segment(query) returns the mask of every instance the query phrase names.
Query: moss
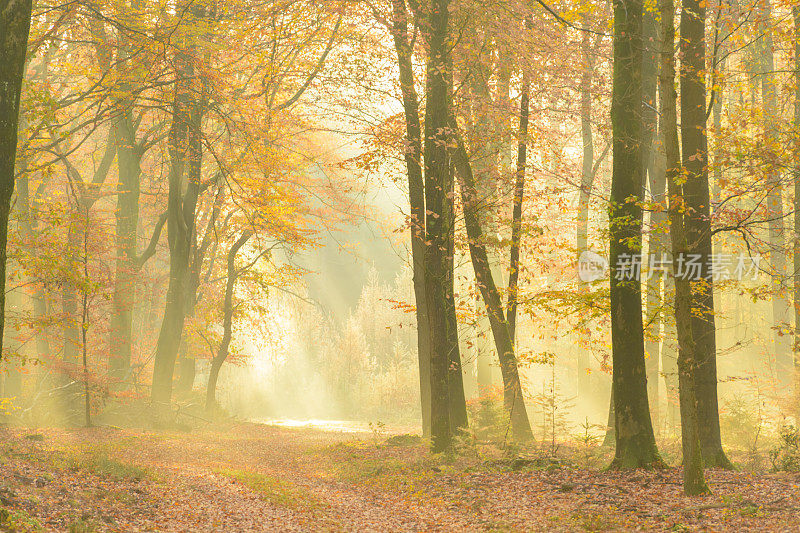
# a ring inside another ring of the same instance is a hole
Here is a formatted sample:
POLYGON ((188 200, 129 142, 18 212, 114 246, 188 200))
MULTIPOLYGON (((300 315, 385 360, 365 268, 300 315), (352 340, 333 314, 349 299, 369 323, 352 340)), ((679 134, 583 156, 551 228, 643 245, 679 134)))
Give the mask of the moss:
POLYGON ((305 488, 280 478, 261 473, 242 470, 218 469, 214 472, 229 478, 258 493, 263 500, 275 505, 299 511, 318 510, 328 506, 308 492, 305 488))

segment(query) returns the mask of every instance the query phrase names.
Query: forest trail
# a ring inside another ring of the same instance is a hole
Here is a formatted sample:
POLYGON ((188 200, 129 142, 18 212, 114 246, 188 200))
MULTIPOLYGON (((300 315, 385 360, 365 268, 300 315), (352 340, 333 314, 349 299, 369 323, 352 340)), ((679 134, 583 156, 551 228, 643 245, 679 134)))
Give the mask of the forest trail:
POLYGON ((455 458, 432 457, 425 446, 410 436, 375 433, 345 433, 250 424, 232 424, 219 431, 171 432, 144 432, 106 428, 63 430, 0 429, 0 481, 1 525, 11 531, 533 531, 707 530, 766 531, 795 530, 800 516, 800 476, 714 471, 708 473, 714 496, 693 499, 682 496, 679 469, 625 473, 582 469, 544 460, 510 461, 482 456, 479 448, 455 458))

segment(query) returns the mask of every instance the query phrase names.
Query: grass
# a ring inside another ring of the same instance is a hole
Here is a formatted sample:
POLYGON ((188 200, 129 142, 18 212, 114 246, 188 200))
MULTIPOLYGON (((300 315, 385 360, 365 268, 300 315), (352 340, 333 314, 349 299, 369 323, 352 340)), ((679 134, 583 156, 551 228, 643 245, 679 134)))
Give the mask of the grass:
POLYGON ((66 451, 59 454, 54 458, 54 466, 62 470, 81 471, 90 472, 98 476, 117 481, 140 481, 150 476, 150 472, 146 468, 114 459, 103 449, 83 449, 76 451, 66 451))
POLYGON ((13 510, 7 509, 0 507, 0 530, 12 533, 24 533, 41 532, 45 530, 38 521, 23 511, 13 510))
POLYGON ((573 521, 581 528, 586 531, 612 531, 619 530, 621 525, 617 518, 610 513, 596 512, 584 512, 578 511, 572 514, 573 521))
POLYGON ((215 469, 215 473, 231 479, 258 493, 261 498, 268 503, 298 511, 314 511, 324 509, 327 505, 300 486, 283 479, 261 473, 243 470, 221 469, 215 469))

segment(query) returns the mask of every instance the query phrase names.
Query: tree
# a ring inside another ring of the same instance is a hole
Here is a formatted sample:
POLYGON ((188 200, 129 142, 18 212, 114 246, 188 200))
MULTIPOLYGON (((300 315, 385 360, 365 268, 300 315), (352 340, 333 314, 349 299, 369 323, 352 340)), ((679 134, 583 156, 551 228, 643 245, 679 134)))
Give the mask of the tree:
POLYGON ((656 446, 648 403, 643 331, 641 286, 639 280, 623 267, 641 257, 642 217, 642 147, 640 143, 642 123, 642 3, 638 0, 617 0, 614 4, 614 51, 612 101, 613 166, 609 218, 611 278, 611 321, 616 450, 612 466, 620 468, 633 468, 651 466, 661 462, 656 446))
POLYGON ((424 138, 425 199, 426 203, 425 291, 431 354, 430 376, 431 388, 431 426, 432 450, 437 453, 447 450, 451 444, 451 428, 448 372, 452 347, 447 334, 447 319, 448 239, 451 229, 447 225, 448 182, 452 179, 447 144, 449 86, 448 73, 450 66, 448 35, 450 1, 446 0, 432 0, 428 17, 420 22, 426 26, 428 53, 426 68, 426 100, 424 138))
MULTIPOLYGON (((682 189, 686 212, 684 223, 687 246, 686 253, 697 258, 701 266, 699 276, 690 280, 692 297, 691 309, 695 367, 695 384, 703 461, 707 467, 731 467, 722 448, 717 390, 716 347, 716 332, 714 312, 714 292, 711 262, 713 257, 708 166, 707 120, 705 74, 705 24, 706 12, 705 1, 684 1, 680 22, 680 48, 681 58, 680 71, 682 164, 687 177, 682 189)), ((676 270, 676 277, 682 274, 676 270)))
MULTIPOLYGON (((202 151, 202 119, 204 111, 206 92, 205 83, 196 72, 195 60, 197 49, 191 30, 184 29, 183 47, 176 52, 175 61, 176 65, 174 99, 172 106, 172 122, 169 137, 169 154, 170 162, 168 178, 169 190, 167 217, 168 240, 170 252, 169 285, 164 313, 155 357, 151 398, 154 403, 169 404, 172 393, 174 368, 183 331, 186 307, 185 302, 189 277, 189 265, 191 245, 195 229, 195 212, 201 187, 202 151)), ((193 19, 198 21, 206 15, 206 6, 195 4, 189 10, 193 19)))
POLYGON ((236 268, 235 261, 237 255, 241 249, 253 235, 251 231, 245 231, 231 246, 227 254, 226 268, 227 268, 226 284, 223 308, 223 336, 216 355, 212 360, 208 378, 206 398, 206 410, 210 410, 216 407, 216 389, 219 373, 222 366, 227 359, 232 338, 232 329, 234 308, 233 297, 235 286, 239 272, 236 268))
POLYGON ((417 342, 423 434, 429 437, 431 428, 430 334, 425 294, 425 271, 424 262, 426 229, 425 224, 425 195, 422 166, 422 134, 419 116, 419 104, 415 85, 412 59, 413 53, 408 35, 408 13, 405 0, 392 0, 392 24, 391 29, 397 58, 405 121, 407 146, 404 153, 408 183, 408 193, 410 208, 411 255, 417 329, 417 342))
MULTIPOLYGON (((675 266, 677 270, 678 257, 684 257, 688 249, 685 227, 685 216, 682 203, 683 199, 680 152, 677 119, 677 95, 675 91, 675 48, 674 5, 672 0, 662 0, 659 4, 662 31, 661 58, 661 72, 659 78, 659 107, 661 115, 669 199, 670 238, 675 266)), ((675 276, 675 316, 679 345, 678 360, 684 491, 688 496, 709 493, 704 478, 697 410, 697 400, 695 392, 696 349, 693 337, 691 312, 692 298, 691 286, 688 278, 675 276)))
MULTIPOLYGON (((5 307, 5 294, 8 230, 8 222, 15 181, 15 166, 18 135, 20 99, 32 12, 32 0, 3 0, 0 4, 0 26, 3 30, 0 40, 0 281, 0 311, 5 307)), ((4 313, 0 313, 0 358, 2 358, 2 348, 4 324, 4 313)))
POLYGON ((795 45, 794 54, 795 66, 794 128, 795 132, 794 161, 795 168, 794 173, 794 228, 795 234, 794 257, 794 295, 795 319, 794 372, 795 407, 800 412, 800 237, 800 187, 800 6, 795 6, 793 10, 794 22, 794 37, 795 45))
POLYGON ((766 167, 767 209, 772 285, 773 342, 776 371, 779 386, 787 393, 791 386, 791 348, 790 338, 786 333, 787 324, 791 321, 789 293, 785 284, 788 279, 784 221, 783 186, 779 168, 774 163, 780 160, 777 153, 780 149, 779 127, 780 115, 776 80, 772 20, 772 8, 770 0, 764 0, 761 6, 762 24, 766 27, 757 43, 760 72, 764 140, 767 156, 766 167))
POLYGON ((504 405, 510 419, 514 438, 521 441, 532 439, 532 434, 524 399, 510 326, 503 308, 503 301, 494 279, 485 245, 485 239, 478 215, 480 200, 468 155, 462 139, 458 133, 458 124, 451 118, 450 128, 453 133, 453 156, 459 177, 465 221, 469 242, 470 255, 476 278, 489 319, 500 363, 504 386, 504 405))

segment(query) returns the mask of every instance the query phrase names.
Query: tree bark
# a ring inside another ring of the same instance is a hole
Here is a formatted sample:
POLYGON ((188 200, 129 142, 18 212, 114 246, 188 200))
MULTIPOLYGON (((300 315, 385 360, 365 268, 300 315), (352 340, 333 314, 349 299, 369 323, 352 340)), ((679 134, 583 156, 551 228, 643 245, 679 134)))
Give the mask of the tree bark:
MULTIPOLYGON (((517 293, 520 268, 520 253, 522 234, 523 207, 527 153, 529 116, 530 80, 527 70, 523 68, 522 93, 520 99, 518 135, 518 147, 512 216, 512 227, 509 270, 507 315, 509 335, 516 346, 516 321, 518 301, 517 293)), ((528 21, 526 21, 526 29, 528 26, 528 21)))
POLYGON ((447 137, 449 89, 447 70, 449 63, 449 45, 447 41, 449 20, 449 0, 432 0, 427 25, 429 52, 426 68, 426 100, 424 148, 426 219, 426 235, 424 259, 426 305, 431 354, 430 377, 431 399, 431 428, 432 452, 442 452, 450 448, 452 439, 449 404, 448 377, 451 348, 447 334, 447 302, 448 240, 449 230, 446 215, 448 181, 451 175, 447 147, 447 137))
POLYGON ((137 265, 137 232, 139 217, 140 175, 141 153, 135 142, 135 128, 130 103, 123 100, 121 113, 116 125, 118 144, 118 164, 117 209, 115 213, 116 226, 115 231, 116 257, 114 288, 112 303, 113 311, 110 323, 110 366, 112 374, 123 380, 130 368, 132 352, 132 324, 137 265))
MULTIPOLYGON (((189 267, 192 238, 195 230, 195 211, 200 188, 200 176, 202 157, 201 126, 204 102, 199 90, 192 84, 197 82, 191 53, 179 51, 176 56, 176 81, 172 123, 169 139, 170 161, 167 228, 170 253, 169 282, 164 313, 155 355, 151 400, 156 404, 169 404, 172 394, 174 368, 184 327, 186 290, 189 279, 189 267), (183 193, 184 173, 187 178, 186 191, 183 193)), ((195 13, 199 17, 203 13, 195 13)))
POLYGON ((417 342, 423 436, 431 436, 431 396, 430 365, 431 361, 430 336, 425 295, 425 268, 424 264, 425 244, 425 194, 422 167, 422 145, 418 98, 415 87, 412 60, 412 53, 408 37, 408 14, 404 0, 392 0, 393 13, 392 32, 397 56, 405 119, 407 145, 404 156, 408 181, 408 190, 410 209, 410 223, 412 270, 417 328, 417 342))
POLYGON ((767 206, 769 233, 772 292, 773 337, 777 383, 783 393, 789 392, 792 384, 792 351, 790 336, 786 334, 791 318, 791 306, 788 296, 788 288, 785 284, 788 278, 785 239, 783 198, 783 187, 779 169, 774 164, 780 157, 773 151, 781 144, 779 128, 781 113, 777 100, 778 90, 775 81, 775 65, 773 48, 771 0, 764 0, 762 23, 765 29, 760 40, 760 76, 762 97, 764 140, 769 156, 766 166, 766 185, 768 189, 767 206))
POLYGON ((223 336, 216 357, 212 360, 207 387, 206 402, 206 410, 211 410, 216 407, 216 388, 220 370, 227 358, 232 337, 233 301, 233 294, 238 273, 235 267, 235 259, 239 251, 251 237, 253 233, 245 232, 232 246, 227 255, 227 277, 223 313, 223 336))
MULTIPOLYGON (((696 350, 693 338, 691 310, 692 294, 689 279, 675 276, 675 316, 679 347, 678 364, 683 462, 683 487, 687 496, 709 493, 704 477, 695 391, 696 350)), ((676 259, 687 252, 687 242, 681 203, 683 196, 682 186, 679 181, 681 168, 677 120, 677 95, 675 91, 675 46, 674 5, 672 0, 661 0, 659 5, 662 25, 661 75, 659 79, 660 106, 669 196, 670 233, 673 259, 676 269, 678 264, 676 259)))
POLYGON ((450 128, 453 133, 453 154, 459 178, 462 197, 465 222, 469 243, 470 254, 478 285, 485 304, 500 363, 504 386, 504 405, 511 422, 513 434, 516 440, 524 441, 532 438, 532 432, 524 401, 523 391, 518 369, 513 340, 510 334, 509 325, 503 310, 503 302, 494 280, 485 245, 485 241, 478 214, 480 207, 480 197, 477 191, 468 154, 458 132, 457 125, 452 118, 450 128))
MULTIPOLYGON (((0 281, 4 284, 0 288, 0 311, 4 310, 8 231, 8 221, 15 182, 15 165, 18 134, 21 89, 24 76, 24 68, 31 20, 32 4, 31 0, 5 0, 0 8, 0 27, 3 31, 0 35, 0 281)), ((0 359, 2 359, 2 349, 4 325, 4 313, 0 312, 0 359)))
POLYGON ((794 148, 794 227, 795 232, 794 253, 794 304, 795 308, 794 317, 795 321, 794 364, 794 382, 795 408, 800 414, 800 6, 795 6, 793 10, 794 21, 795 43, 794 57, 795 65, 794 127, 795 131, 794 148))
POLYGON ((620 266, 626 260, 633 261, 637 255, 641 259, 642 211, 639 203, 642 199, 642 148, 640 144, 642 123, 642 2, 638 0, 618 0, 614 5, 614 44, 612 102, 613 169, 609 212, 611 279, 611 320, 616 449, 612 467, 623 468, 639 468, 661 463, 655 442, 648 401, 643 332, 641 285, 639 279, 626 279, 627 273, 620 266))
POLYGON ((446 279, 445 294, 447 311, 446 321, 447 325, 448 361, 448 396, 450 413, 449 417, 451 430, 454 434, 468 427, 468 419, 464 389, 463 375, 458 334, 458 325, 456 312, 455 293, 455 204, 454 200, 455 196, 452 164, 450 165, 445 202, 446 207, 445 212, 446 224, 449 229, 447 237, 446 266, 446 279))
MULTIPOLYGON (((649 183, 652 206, 663 200, 665 186, 664 177, 656 174, 660 171, 656 164, 656 152, 654 140, 657 132, 656 90, 657 84, 659 47, 658 46, 658 26, 655 10, 645 9, 643 13, 643 43, 644 47, 642 73, 643 101, 642 156, 642 169, 643 183, 649 183)), ((658 429, 660 404, 659 391, 659 378, 661 310, 662 306, 661 289, 662 276, 661 271, 651 272, 646 282, 646 303, 649 333, 646 338, 645 345, 648 398, 653 424, 658 429)), ((651 258, 665 252, 663 238, 666 230, 664 212, 654 207, 649 210, 648 254, 651 258)))
POLYGON ((695 348, 695 383, 702 454, 706 467, 732 467, 722 448, 721 440, 717 391, 716 351, 713 281, 710 264, 713 255, 711 225, 706 122, 705 51, 705 27, 706 9, 703 0, 687 0, 683 5, 680 25, 681 29, 680 50, 682 60, 680 71, 682 160, 686 175, 683 194, 686 210, 684 218, 687 257, 695 256, 702 266, 699 279, 690 280, 691 292, 692 337, 695 348))

